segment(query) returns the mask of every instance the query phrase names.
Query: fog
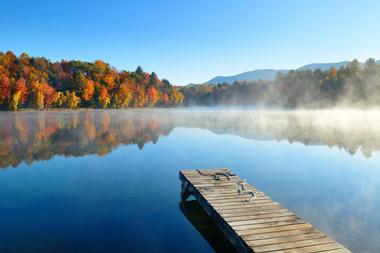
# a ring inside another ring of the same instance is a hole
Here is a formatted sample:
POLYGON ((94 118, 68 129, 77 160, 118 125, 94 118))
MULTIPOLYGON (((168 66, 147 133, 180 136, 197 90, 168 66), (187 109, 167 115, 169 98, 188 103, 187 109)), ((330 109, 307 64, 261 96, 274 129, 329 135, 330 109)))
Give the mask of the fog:
POLYGON ((378 151, 380 147, 380 111, 374 110, 369 111, 359 110, 337 110, 308 110, 286 111, 246 110, 213 111, 200 113, 184 114, 177 119, 177 123, 186 127, 196 127, 205 128, 220 134, 231 134, 240 136, 246 138, 258 140, 272 140, 294 142, 298 142, 307 145, 323 145, 341 148, 352 154, 359 152, 368 157, 372 154, 373 151, 378 151))
POLYGON ((216 134, 225 134, 239 136, 246 139, 261 141, 283 141, 291 143, 301 143, 307 146, 312 145, 318 145, 339 148, 350 154, 360 154, 367 157, 380 150, 380 111, 376 110, 365 111, 359 110, 301 110, 293 111, 241 109, 235 108, 227 110, 204 108, 189 108, 186 109, 98 110, 70 111, 22 112, 11 113, 7 112, 0 112, 0 149, 1 167, 16 166, 22 161, 31 163, 35 160, 49 160, 56 155, 73 156, 81 156, 91 154, 105 155, 121 145, 137 145, 141 150, 146 143, 155 143, 163 136, 169 135, 172 131, 178 127, 206 129, 216 134))
POLYGON ((348 107, 358 109, 369 109, 380 106, 380 65, 375 63, 375 59, 370 58, 364 63, 354 60, 346 65, 336 69, 333 67, 328 70, 313 69, 297 70, 291 70, 287 73, 279 73, 273 81, 262 80, 236 81, 232 84, 225 83, 217 84, 205 84, 182 87, 181 91, 185 96, 184 104, 189 106, 198 105, 208 106, 219 105, 233 105, 237 106, 246 105, 254 105, 263 108, 269 109, 274 107, 286 109, 331 109, 343 107, 348 107))

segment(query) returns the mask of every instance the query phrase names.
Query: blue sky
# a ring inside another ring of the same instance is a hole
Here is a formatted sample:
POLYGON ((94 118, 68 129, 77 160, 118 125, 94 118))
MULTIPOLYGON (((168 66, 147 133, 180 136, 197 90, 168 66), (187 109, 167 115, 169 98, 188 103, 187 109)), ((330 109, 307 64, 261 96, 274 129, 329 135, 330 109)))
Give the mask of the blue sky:
POLYGON ((160 77, 168 79, 175 84, 182 85, 191 82, 197 83, 206 81, 217 75, 229 75, 259 68, 294 68, 313 62, 333 62, 356 58, 363 61, 369 57, 380 58, 380 1, 357 1, 351 0, 327 1, 275 1, 233 0, 149 1, 100 1, 96 0, 88 1, 71 0, 59 1, 4 0, 1 4, 0 27, 0 51, 10 50, 17 54, 26 52, 33 56, 44 56, 52 60, 75 59, 90 61, 102 59, 119 69, 133 70, 140 64, 147 72, 155 71, 160 77))

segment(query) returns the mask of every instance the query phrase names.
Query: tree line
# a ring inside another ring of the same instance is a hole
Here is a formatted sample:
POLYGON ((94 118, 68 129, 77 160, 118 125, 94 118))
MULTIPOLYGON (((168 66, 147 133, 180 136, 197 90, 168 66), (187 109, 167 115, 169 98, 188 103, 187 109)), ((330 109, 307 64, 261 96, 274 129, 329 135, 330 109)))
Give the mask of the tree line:
POLYGON ((292 70, 285 74, 279 73, 274 81, 267 81, 263 80, 255 81, 238 81, 231 84, 224 83, 218 84, 206 84, 187 86, 180 89, 185 98, 184 105, 201 105, 205 106, 216 105, 249 105, 272 106, 291 108, 323 108, 333 106, 353 106, 365 107, 380 106, 380 65, 376 64, 375 59, 369 58, 364 65, 355 59, 346 66, 343 66, 338 69, 333 67, 326 71, 318 69, 314 70, 292 70))
POLYGON ((133 72, 123 71, 118 71, 102 60, 98 60, 93 63, 81 61, 66 61, 54 62, 42 57, 31 57, 24 52, 18 57, 10 51, 4 53, 0 51, 0 109, 7 110, 17 110, 21 108, 33 108, 37 109, 56 108, 119 108, 132 107, 175 106, 181 104, 184 97, 167 79, 160 80, 154 72, 146 74, 140 66, 133 72))

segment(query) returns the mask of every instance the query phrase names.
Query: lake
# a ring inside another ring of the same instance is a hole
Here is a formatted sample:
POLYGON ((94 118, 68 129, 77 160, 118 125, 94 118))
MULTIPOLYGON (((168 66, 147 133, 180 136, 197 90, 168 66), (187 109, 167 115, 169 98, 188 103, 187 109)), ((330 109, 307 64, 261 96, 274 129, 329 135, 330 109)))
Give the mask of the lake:
POLYGON ((214 109, 97 110, 44 112, 0 112, 0 252, 233 252, 231 247, 194 200, 181 203, 178 170, 185 169, 228 167, 262 191, 354 252, 380 252, 380 111, 265 111, 235 108, 230 110, 214 109))

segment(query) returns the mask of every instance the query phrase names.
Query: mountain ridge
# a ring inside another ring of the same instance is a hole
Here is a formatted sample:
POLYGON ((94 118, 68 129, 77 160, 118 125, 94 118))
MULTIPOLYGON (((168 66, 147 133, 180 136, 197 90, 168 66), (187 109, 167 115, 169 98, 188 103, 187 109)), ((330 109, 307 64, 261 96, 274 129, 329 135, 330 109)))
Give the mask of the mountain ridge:
POLYGON ((253 80, 257 80, 261 79, 266 80, 273 80, 277 74, 278 73, 286 73, 289 71, 287 70, 265 69, 259 69, 257 70, 247 71, 236 75, 228 76, 217 76, 213 78, 207 82, 205 83, 224 83, 222 82, 233 83, 234 81, 253 80))
MULTIPOLYGON (((286 74, 291 70, 283 69, 255 69, 257 70, 248 71, 240 73, 235 75, 223 76, 216 76, 208 81, 203 84, 205 84, 232 83, 236 81, 245 81, 243 80, 252 81, 265 80, 269 81, 273 81, 278 73, 282 73, 286 74)), ((320 69, 323 71, 328 70, 332 67, 339 69, 340 67, 348 65, 351 61, 339 61, 341 62, 323 63, 313 63, 304 65, 294 70, 301 70, 312 69, 310 70, 320 69)), ((376 64, 380 64, 380 60, 376 60, 376 64)), ((191 85, 196 85, 192 83, 191 85)))

